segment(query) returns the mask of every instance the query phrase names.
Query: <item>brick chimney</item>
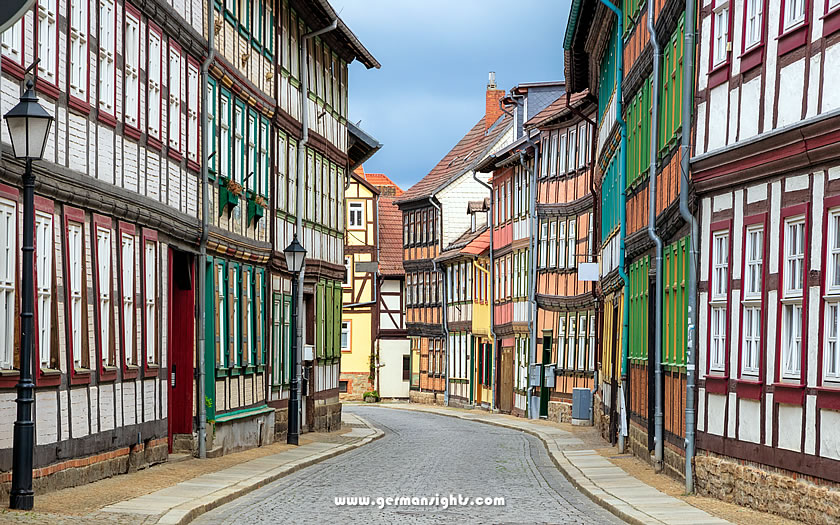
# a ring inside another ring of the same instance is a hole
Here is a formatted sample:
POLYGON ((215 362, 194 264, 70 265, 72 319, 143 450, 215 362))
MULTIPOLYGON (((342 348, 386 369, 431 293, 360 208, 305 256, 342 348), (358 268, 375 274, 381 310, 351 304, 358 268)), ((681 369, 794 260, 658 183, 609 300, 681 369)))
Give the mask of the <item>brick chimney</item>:
POLYGON ((489 74, 486 95, 485 132, 489 129, 503 113, 498 102, 505 96, 505 91, 496 88, 495 76, 495 72, 490 72, 489 74))

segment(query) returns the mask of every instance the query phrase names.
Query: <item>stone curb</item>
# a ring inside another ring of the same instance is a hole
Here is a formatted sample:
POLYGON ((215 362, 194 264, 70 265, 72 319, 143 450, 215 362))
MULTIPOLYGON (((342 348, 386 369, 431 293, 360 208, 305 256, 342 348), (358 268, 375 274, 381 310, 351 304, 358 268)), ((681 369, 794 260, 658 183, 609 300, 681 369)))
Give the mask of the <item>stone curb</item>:
POLYGON ((594 502, 626 522, 636 525, 661 524, 667 523, 639 510, 631 504, 607 492, 590 480, 578 467, 574 465, 554 443, 549 444, 548 440, 539 432, 502 422, 492 421, 476 417, 469 417, 456 413, 447 413, 422 407, 413 407, 394 405, 377 405, 386 408, 393 408, 401 410, 417 411, 482 423, 505 428, 525 432, 539 439, 545 447, 552 461, 558 469, 571 484, 594 502))
POLYGON ((271 470, 263 476, 256 476, 240 482, 235 485, 220 489, 213 494, 184 503, 171 509, 158 519, 157 524, 174 525, 185 525, 203 514, 245 495, 294 472, 355 449, 379 439, 385 435, 383 431, 373 426, 366 419, 354 414, 361 421, 374 433, 353 443, 340 445, 327 452, 316 453, 304 460, 295 460, 271 470))

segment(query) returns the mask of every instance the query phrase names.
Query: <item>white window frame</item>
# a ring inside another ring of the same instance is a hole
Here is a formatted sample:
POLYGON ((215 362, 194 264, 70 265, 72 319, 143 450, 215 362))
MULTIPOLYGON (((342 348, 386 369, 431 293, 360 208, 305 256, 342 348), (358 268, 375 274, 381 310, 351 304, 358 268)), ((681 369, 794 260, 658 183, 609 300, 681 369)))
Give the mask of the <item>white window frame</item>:
POLYGON ((576 314, 570 314, 568 321, 568 339, 566 353, 566 368, 570 370, 574 370, 575 364, 576 335, 577 319, 576 314))
POLYGON ((219 356, 220 366, 224 368, 230 368, 230 357, 226 349, 229 345, 229 336, 226 335, 226 325, 228 325, 226 303, 226 286, 225 286, 227 271, 226 266, 217 263, 216 268, 218 284, 216 292, 219 306, 216 315, 216 321, 219 328, 219 356))
POLYGON ((577 247, 576 226, 576 219, 569 220, 567 241, 568 247, 568 253, 567 268, 575 268, 577 265, 577 255, 576 251, 577 247))
MULTIPOLYGON (((259 170, 257 192, 262 195, 268 195, 268 186, 269 174, 271 169, 269 153, 270 128, 268 122, 261 119, 259 124, 260 128, 259 145, 259 157, 260 161, 259 170)), ((335 205, 329 209, 335 210, 335 205)), ((281 188, 278 188, 277 192, 281 192, 281 188)))
POLYGON ((784 223, 785 232, 784 239, 784 269, 783 298, 801 298, 803 293, 804 279, 805 247, 805 220, 803 215, 798 217, 786 219, 784 223), (791 238, 792 234, 798 237, 799 245, 798 247, 792 244, 791 238))
POLYGON ((71 330, 70 336, 74 369, 82 368, 83 362, 82 334, 87 332, 87 327, 82 327, 82 315, 83 297, 82 293, 83 279, 83 263, 82 259, 83 243, 83 228, 82 223, 68 222, 68 244, 67 248, 69 293, 69 319, 71 330))
POLYGON ((147 108, 148 116, 147 127, 149 135, 153 138, 159 141, 163 138, 161 136, 162 120, 162 84, 163 58, 163 41, 162 34, 157 30, 149 26, 148 33, 147 108))
POLYGON ((573 129, 568 131, 568 153, 567 170, 572 171, 575 169, 577 157, 577 147, 576 130, 573 129))
POLYGON ((744 247, 746 260, 745 262, 744 295, 745 300, 761 300, 763 280, 764 230, 763 225, 755 225, 747 228, 744 247))
MULTIPOLYGON (((364 202, 350 201, 348 204, 348 214, 349 212, 348 227, 351 229, 364 229, 364 202)), ((425 238, 425 227, 423 230, 423 235, 425 238)))
POLYGON ((799 380, 801 375, 801 358, 802 318, 803 312, 802 303, 792 303, 783 304, 782 313, 782 339, 780 343, 782 347, 782 361, 781 365, 783 378, 791 380, 799 380))
POLYGON ((786 32, 805 23, 806 18, 807 0, 786 0, 783 16, 783 32, 786 32))
POLYGON ((558 238, 558 245, 557 249, 558 253, 558 258, 557 267, 561 269, 566 268, 567 260, 567 231, 566 233, 567 223, 565 219, 559 219, 559 223, 558 227, 559 231, 558 238))
POLYGON ((38 322, 38 341, 40 364, 42 369, 50 368, 52 345, 52 293, 53 271, 53 251, 55 243, 53 232, 53 214, 40 211, 36 211, 35 216, 36 248, 36 263, 37 281, 36 285, 38 322))
POLYGON ((555 268, 557 264, 557 220, 552 220, 549 225, 550 232, 549 235, 549 252, 548 268, 555 268))
MULTIPOLYGON (((834 382, 840 381, 840 208, 834 208, 828 212, 827 224, 828 228, 826 239, 826 252, 825 313, 825 339, 823 349, 823 380, 834 382)), ((840 0, 836 3, 840 6, 840 0)))
POLYGON ((713 231, 711 251, 712 263, 712 272, 710 278, 710 333, 709 366, 712 371, 721 372, 725 371, 727 355, 727 304, 729 265, 729 230, 713 231))
POLYGON ((99 53, 98 70, 99 82, 98 86, 99 102, 99 109, 112 116, 116 116, 116 106, 115 102, 116 84, 115 80, 116 76, 116 6, 114 0, 99 0, 99 33, 98 37, 99 53))
POLYGON ((146 364, 156 364, 157 360, 156 351, 157 302, 157 245, 156 241, 150 240, 146 240, 144 250, 145 261, 144 268, 145 272, 144 281, 145 291, 144 298, 146 341, 146 364))
POLYGON ((231 148, 231 107, 232 101, 230 97, 222 93, 220 100, 220 165, 219 169, 221 177, 231 179, 231 166, 230 162, 231 148))
POLYGON ((242 164, 241 159, 243 159, 245 154, 245 108, 234 102, 233 105, 234 122, 233 137, 234 141, 233 158, 233 175, 238 183, 244 184, 244 177, 248 174, 242 173, 242 164))
POLYGON ((89 52, 88 48, 89 18, 89 2, 85 0, 70 0, 70 58, 68 62, 70 69, 69 81, 70 87, 70 95, 87 103, 88 95, 88 84, 89 52))
POLYGON ((243 270, 243 279, 244 291, 243 296, 245 320, 245 324, 242 344, 244 347, 243 353, 245 366, 251 366, 254 364, 253 359, 253 350, 252 352, 254 332, 253 334, 254 309, 252 304, 253 298, 252 288, 253 284, 253 269, 243 270))
POLYGON ((584 370, 586 363, 586 359, 585 350, 588 337, 588 318, 586 314, 582 313, 578 315, 578 345, 577 368, 579 370, 584 370))
POLYGON ((540 227, 540 251, 539 266, 543 269, 547 267, 549 244, 548 238, 549 224, 548 220, 543 220, 540 227))
POLYGON ((40 80, 44 80, 53 85, 57 85, 57 61, 58 45, 56 40, 57 36, 57 0, 38 0, 38 40, 37 44, 38 48, 38 57, 41 59, 38 65, 38 75, 40 80))
POLYGON ((561 174, 565 174, 567 170, 567 133, 562 133, 559 138, 559 143, 558 164, 559 162, 558 173, 561 174))
POLYGON ((169 77, 168 92, 169 96, 168 101, 168 143, 170 148, 177 152, 181 152, 181 103, 182 65, 182 56, 180 50, 170 44, 169 51, 169 77))
POLYGON ((342 352, 351 352, 351 338, 352 332, 351 321, 341 321, 341 334, 340 343, 342 352))
POLYGON ((244 174, 245 188, 255 192, 260 174, 256 173, 257 167, 257 161, 256 157, 257 153, 258 137, 258 118, 255 113, 248 111, 247 118, 247 148, 246 173, 244 174))
POLYGON ((728 59, 729 31, 729 0, 722 2, 717 2, 713 10, 714 24, 713 47, 714 51, 713 62, 713 67, 717 67, 728 59))
POLYGON ((594 312, 590 311, 589 316, 589 338, 588 371, 593 371, 595 366, 596 335, 596 318, 594 312))
POLYGON ((124 361, 127 366, 137 366, 135 324, 135 304, 134 300, 136 291, 135 286, 135 241, 133 233, 122 232, 120 236, 121 240, 121 285, 122 295, 121 300, 123 328, 124 356, 124 361))
POLYGON ((762 308, 755 306, 745 306, 743 310, 743 317, 742 328, 743 332, 742 349, 742 373, 753 376, 758 376, 760 370, 761 344, 761 331, 762 327, 761 316, 762 308))
POLYGON ((565 314, 561 312, 558 322, 558 328, 556 340, 557 354, 557 366, 562 369, 565 368, 566 359, 565 358, 566 336, 566 325, 567 319, 565 314))
POLYGON ((343 287, 350 287, 352 283, 352 273, 353 271, 352 256, 346 255, 344 259, 345 277, 343 281, 343 287))
POLYGON ((764 0, 746 0, 745 15, 746 19, 745 24, 745 32, 744 36, 745 42, 744 50, 749 50, 762 41, 763 31, 763 14, 764 0))
POLYGON ((825 322, 825 345, 823 349, 823 380, 833 382, 840 382, 840 300, 832 300, 826 304, 825 313, 826 317, 825 322))
MULTIPOLYGON (((196 65, 188 61, 187 69, 188 75, 187 95, 188 99, 187 110, 187 159, 198 164, 199 158, 199 135, 200 137, 199 120, 200 103, 199 96, 199 71, 196 65)), ((210 136, 210 141, 214 138, 210 136)))
POLYGON ((579 142, 578 151, 578 167, 583 168, 586 164, 587 159, 585 153, 587 150, 587 140, 586 125, 582 124, 578 131, 578 138, 579 142))
POLYGON ((14 368, 15 342, 15 316, 17 273, 17 203, 8 199, 0 198, 0 251, 0 305, 0 369, 10 369, 14 368))
POLYGON ((729 258, 729 234, 728 230, 714 232, 712 243, 712 267, 710 300, 713 302, 726 301, 728 292, 729 258))
POLYGON ((117 366, 111 359, 110 346, 110 329, 112 286, 112 271, 113 267, 111 254, 112 232, 110 228, 100 225, 96 229, 97 251, 97 263, 99 318, 100 354, 102 366, 109 367, 117 366))
POLYGON ((557 174, 557 169, 558 139, 557 132, 552 132, 550 136, 550 147, 549 145, 550 159, 549 161, 550 165, 550 175, 553 176, 557 174))
POLYGON ((125 45, 123 50, 124 60, 124 71, 125 81, 124 85, 125 99, 125 105, 124 112, 126 124, 135 128, 139 128, 139 97, 140 83, 139 79, 140 63, 140 49, 142 42, 139 17, 130 9, 125 9, 125 45))

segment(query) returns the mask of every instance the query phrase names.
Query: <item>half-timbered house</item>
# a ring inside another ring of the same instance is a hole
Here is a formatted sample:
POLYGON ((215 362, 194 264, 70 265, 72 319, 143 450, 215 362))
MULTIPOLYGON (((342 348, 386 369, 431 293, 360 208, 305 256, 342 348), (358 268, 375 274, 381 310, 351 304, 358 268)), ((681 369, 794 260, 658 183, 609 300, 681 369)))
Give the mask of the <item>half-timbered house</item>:
POLYGON ((512 117, 503 113, 500 103, 506 92, 496 89, 494 74, 492 73, 485 95, 485 115, 427 175, 395 201, 403 213, 403 264, 406 274, 407 304, 406 322, 411 345, 412 380, 410 398, 415 401, 429 403, 444 403, 446 385, 445 332, 445 312, 442 308, 444 289, 443 276, 435 260, 441 252, 468 228, 470 219, 464 211, 470 200, 483 200, 487 195, 486 176, 475 173, 475 166, 494 151, 510 142, 512 137, 512 117))
POLYGON ((836 489, 840 480, 840 347, 837 341, 840 231, 840 90, 840 4, 834 1, 774 2, 746 0, 700 2, 694 145, 691 171, 700 206, 699 367, 697 490, 812 523, 824 523, 838 519, 837 509, 819 504, 828 488, 836 489), (758 483, 772 488, 746 500, 738 496, 758 483), (730 483, 719 484, 721 470, 735 473, 730 483))
MULTIPOLYGON (((194 312, 195 262, 199 237, 199 148, 195 99, 201 91, 197 70, 206 50, 203 3, 127 1, 41 1, 1 36, 0 114, 17 104, 25 78, 32 78, 42 106, 55 117, 42 161, 32 163, 36 176, 36 297, 34 374, 36 383, 34 468, 35 489, 86 482, 166 459, 173 435, 190 425, 194 416, 192 366, 195 350, 194 312), (27 76, 26 69, 38 59, 38 66, 27 76)), ((2 159, 0 163, 0 208, 2 212, 2 322, 0 344, 0 411, 7 423, 0 432, 0 472, 7 483, 12 462, 12 435, 20 355, 20 286, 23 213, 20 188, 24 165, 12 158, 6 126, 2 126, 2 159)))

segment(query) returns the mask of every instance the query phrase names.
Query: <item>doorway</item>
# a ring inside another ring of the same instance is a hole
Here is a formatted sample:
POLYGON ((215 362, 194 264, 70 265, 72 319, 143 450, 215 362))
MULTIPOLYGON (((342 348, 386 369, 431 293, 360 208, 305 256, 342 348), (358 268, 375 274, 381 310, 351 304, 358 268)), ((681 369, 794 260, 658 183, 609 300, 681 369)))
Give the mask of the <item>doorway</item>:
POLYGON ((168 266, 169 271, 168 296, 169 315, 168 326, 168 339, 169 343, 168 354, 169 371, 168 384, 168 402, 169 450, 171 453, 175 434, 193 434, 193 377, 195 354, 195 296, 194 259, 191 254, 170 248, 168 266))
POLYGON ((504 413, 511 413, 513 406, 513 347, 503 347, 501 353, 500 394, 500 411, 504 413))

